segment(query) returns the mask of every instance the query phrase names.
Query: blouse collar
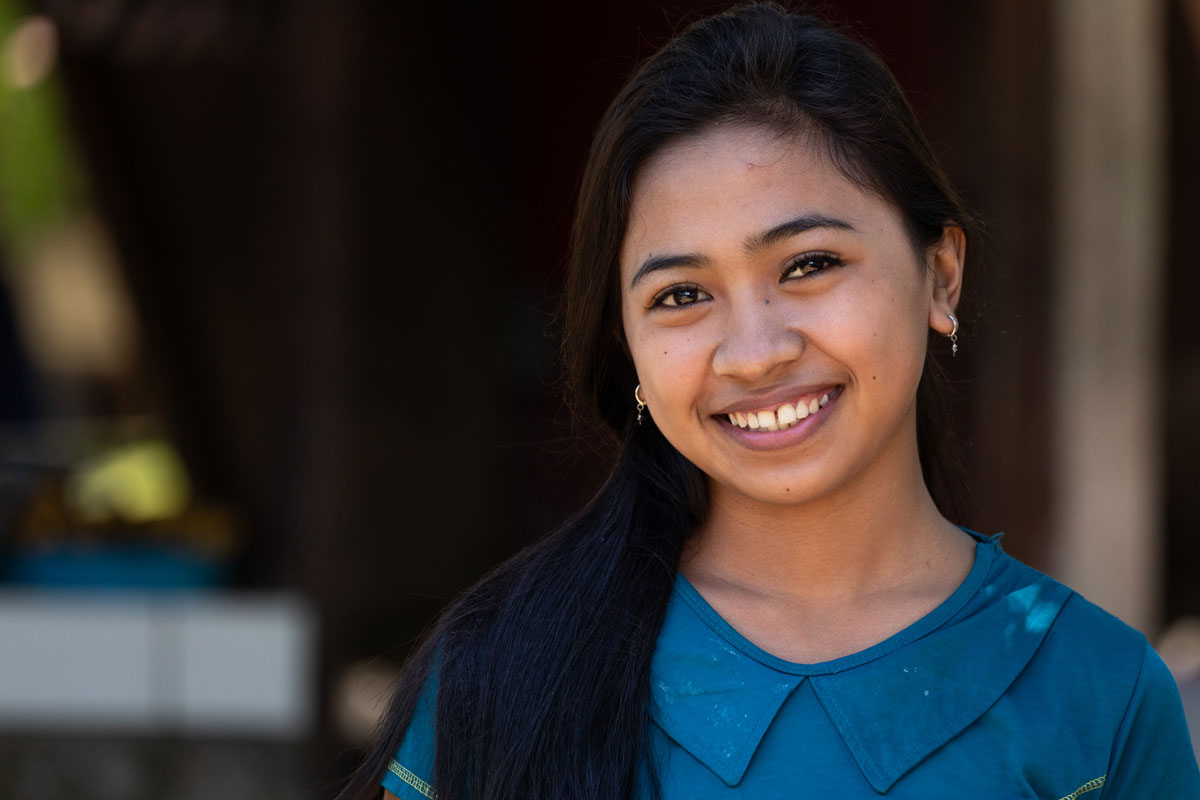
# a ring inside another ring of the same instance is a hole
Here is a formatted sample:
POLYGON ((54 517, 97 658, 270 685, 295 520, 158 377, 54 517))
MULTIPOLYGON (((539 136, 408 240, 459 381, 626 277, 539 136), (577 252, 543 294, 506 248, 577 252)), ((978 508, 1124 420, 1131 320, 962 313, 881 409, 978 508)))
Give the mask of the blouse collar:
POLYGON ((685 578, 678 576, 651 665, 651 714, 659 726, 675 741, 730 786, 740 783, 762 738, 788 697, 806 679, 869 783, 881 794, 930 754, 975 721, 1004 693, 1036 652, 1071 590, 1002 554, 995 537, 977 544, 975 563, 961 586, 930 614, 886 640, 862 652, 819 664, 795 664, 768 654, 740 635, 711 608, 685 578))

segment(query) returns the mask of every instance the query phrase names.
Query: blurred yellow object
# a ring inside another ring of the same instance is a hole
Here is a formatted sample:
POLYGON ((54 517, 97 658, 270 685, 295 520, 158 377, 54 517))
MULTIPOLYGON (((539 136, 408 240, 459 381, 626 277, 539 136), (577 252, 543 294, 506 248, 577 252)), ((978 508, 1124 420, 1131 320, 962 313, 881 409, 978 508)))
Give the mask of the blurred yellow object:
POLYGON ((178 454, 168 443, 160 440, 148 440, 123 445, 85 462, 71 477, 66 488, 67 501, 75 510, 81 520, 90 523, 100 523, 117 520, 133 523, 144 523, 175 518, 183 514, 190 502, 191 488, 186 468, 178 454))

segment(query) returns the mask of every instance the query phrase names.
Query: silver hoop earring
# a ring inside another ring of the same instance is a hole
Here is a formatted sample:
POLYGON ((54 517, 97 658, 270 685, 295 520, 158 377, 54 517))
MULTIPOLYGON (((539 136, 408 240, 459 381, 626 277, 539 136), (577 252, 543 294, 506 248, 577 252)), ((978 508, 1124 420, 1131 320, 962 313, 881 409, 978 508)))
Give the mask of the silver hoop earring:
POLYGON ((959 330, 959 323, 954 314, 949 313, 948 316, 952 323, 952 330, 948 335, 951 345, 952 356, 956 355, 958 350, 957 341, 957 334, 959 330))
POLYGON ((641 396, 641 387, 640 383, 635 388, 634 395, 636 406, 636 413, 637 411, 636 421, 638 425, 642 425, 643 411, 646 407, 646 404, 644 400, 641 396))

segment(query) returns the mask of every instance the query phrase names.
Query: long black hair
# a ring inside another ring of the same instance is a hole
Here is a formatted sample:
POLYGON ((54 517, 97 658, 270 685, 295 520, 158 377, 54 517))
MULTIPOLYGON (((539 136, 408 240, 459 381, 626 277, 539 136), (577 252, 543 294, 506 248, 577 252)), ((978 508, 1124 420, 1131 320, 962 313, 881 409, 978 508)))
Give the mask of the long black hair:
MULTIPOLYGON (((890 201, 901 211, 914 245, 923 249, 939 241, 947 224, 970 230, 970 219, 932 154, 912 111, 888 69, 870 48, 811 17, 789 13, 774 4, 752 4, 699 21, 658 51, 629 79, 602 118, 589 153, 574 223, 563 319, 563 355, 574 412, 591 435, 606 431, 618 452, 611 475, 590 503, 563 526, 491 573, 447 610, 410 659, 370 752, 341 795, 342 800, 365 800, 379 795, 379 780, 402 740, 430 671, 437 670, 434 788, 439 797, 479 800, 631 797, 647 762, 650 663, 684 543, 705 517, 708 497, 704 476, 666 441, 652 424, 636 425, 632 397, 637 378, 622 336, 617 264, 637 171, 650 155, 716 121, 769 127, 785 133, 803 131, 823 144, 831 160, 850 180, 890 201)), ((955 516, 954 479, 941 455, 937 382, 928 359, 918 396, 918 440, 925 479, 944 514, 955 516)))

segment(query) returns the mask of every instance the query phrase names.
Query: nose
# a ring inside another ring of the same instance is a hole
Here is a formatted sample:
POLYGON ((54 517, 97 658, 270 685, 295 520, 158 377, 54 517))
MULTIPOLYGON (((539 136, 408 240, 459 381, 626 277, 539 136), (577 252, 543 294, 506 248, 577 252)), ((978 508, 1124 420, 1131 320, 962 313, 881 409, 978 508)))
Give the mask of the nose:
POLYGON ((755 305, 745 304, 729 309, 721 336, 713 356, 713 370, 718 375, 743 381, 753 381, 768 377, 774 372, 800 358, 806 346, 805 337, 783 308, 784 303, 771 304, 759 299, 755 305))

